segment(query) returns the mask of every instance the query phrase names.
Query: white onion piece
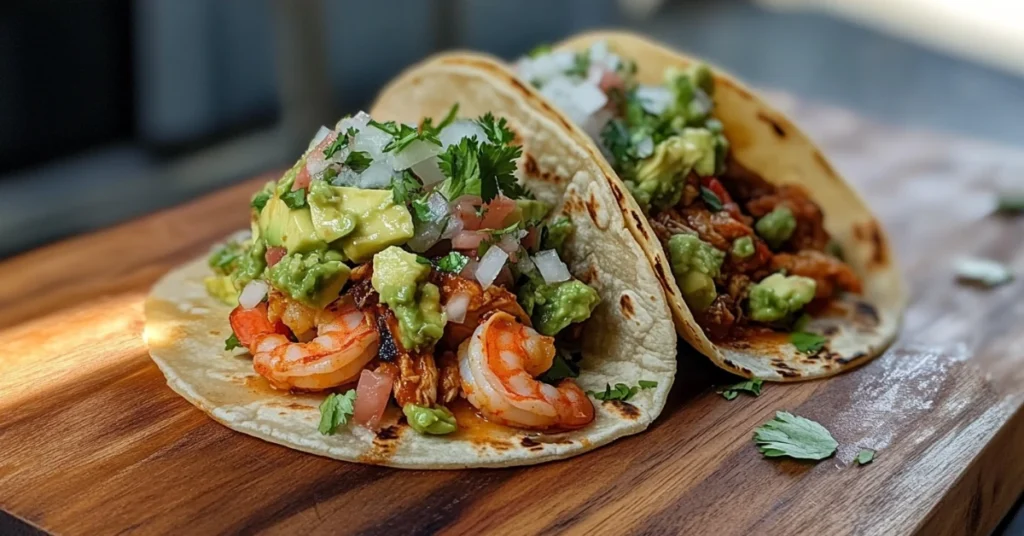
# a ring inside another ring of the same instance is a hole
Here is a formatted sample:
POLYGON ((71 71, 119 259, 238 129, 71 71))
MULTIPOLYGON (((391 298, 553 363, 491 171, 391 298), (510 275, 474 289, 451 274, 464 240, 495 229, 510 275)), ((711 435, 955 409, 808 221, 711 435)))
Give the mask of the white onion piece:
POLYGON ((460 292, 451 296, 445 306, 445 311, 448 321, 460 324, 464 322, 470 301, 470 295, 466 293, 460 292))
POLYGON ((525 57, 519 60, 516 66, 518 73, 527 80, 540 82, 542 85, 555 78, 561 77, 565 71, 571 69, 574 63, 574 54, 569 51, 557 51, 533 57, 525 57))
POLYGON ((393 153, 392 163, 393 167, 397 172, 412 167, 416 164, 431 158, 441 153, 443 148, 433 143, 421 140, 415 140, 407 146, 397 153, 393 153))
POLYGON ((340 120, 336 125, 336 129, 340 132, 347 132, 349 128, 355 128, 357 132, 363 130, 368 124, 371 119, 370 115, 363 111, 361 111, 351 117, 347 117, 340 120))
POLYGON ((320 126, 320 127, 314 136, 311 140, 307 149, 310 150, 319 145, 332 131, 325 126, 320 126))
POLYGON ((445 227, 445 222, 441 219, 440 221, 422 222, 416 221, 414 228, 414 236, 405 244, 412 250, 418 253, 425 252, 438 242, 441 234, 445 227))
POLYGON ((672 100, 672 94, 669 89, 661 86, 645 86, 641 85, 636 90, 636 96, 644 110, 654 115, 660 115, 667 109, 672 100))
POLYGON ((391 135, 373 126, 368 126, 356 134, 351 145, 351 150, 367 152, 374 160, 378 160, 383 154, 383 148, 393 140, 391 135))
POLYGON ((600 134, 609 121, 614 118, 614 113, 610 110, 606 109, 602 109, 597 112, 589 116, 581 125, 582 129, 592 138, 596 140, 601 140, 600 134))
POLYGON ((509 257, 507 253, 499 247, 490 247, 480 260, 474 275, 477 281, 481 284, 484 289, 488 288, 493 282, 505 264, 509 257))
POLYGON ((447 225, 441 236, 441 239, 451 239, 463 230, 464 224, 460 218, 456 217, 451 217, 448 221, 447 225))
POLYGON ((645 158, 653 154, 654 148, 653 140, 651 136, 646 136, 635 144, 635 148, 636 156, 639 158, 645 158))
POLYGON ((360 174, 356 184, 359 188, 370 189, 383 189, 389 187, 394 173, 390 165, 384 160, 376 160, 360 174))
POLYGON ((260 280, 252 280, 244 287, 238 298, 239 304, 245 309, 250 310, 259 305, 259 304, 267 294, 270 286, 264 281, 260 280))
POLYGON ((440 193, 435 191, 427 198, 427 206, 431 217, 431 221, 439 222, 450 213, 450 211, 447 199, 440 193))
POLYGON ((593 64, 588 68, 588 71, 585 82, 586 84, 594 86, 598 86, 601 80, 604 75, 605 69, 601 65, 593 64))
POLYGON ((331 163, 325 159, 321 158, 307 158, 306 163, 306 167, 310 177, 318 177, 329 167, 331 163))
POLYGON ((487 142, 488 140, 486 133, 475 121, 467 120, 458 120, 443 128, 438 137, 442 144, 442 148, 447 149, 448 146, 459 143, 463 138, 473 137, 482 142, 487 142))
POLYGON ((412 172, 421 180, 424 185, 429 187, 442 181, 446 178, 439 166, 439 159, 434 156, 414 164, 411 168, 412 172))
POLYGON ((535 255, 533 261, 546 283, 551 284, 566 281, 570 279, 571 275, 566 265, 559 257, 555 250, 546 250, 540 252, 535 255))
POLYGON ((335 177, 330 180, 330 184, 337 186, 342 186, 355 187, 359 182, 360 178, 360 174, 344 166, 335 177))
POLYGON ((574 98, 576 106, 585 114, 588 116, 604 107, 608 101, 607 95, 594 85, 584 83, 576 86, 574 90, 574 98))

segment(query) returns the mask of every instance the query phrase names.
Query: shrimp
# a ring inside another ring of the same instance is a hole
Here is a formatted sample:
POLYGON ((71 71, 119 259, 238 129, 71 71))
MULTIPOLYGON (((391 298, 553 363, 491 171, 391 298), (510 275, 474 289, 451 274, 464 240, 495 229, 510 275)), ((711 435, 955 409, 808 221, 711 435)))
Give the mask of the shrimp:
POLYGON ((317 336, 308 342, 296 343, 281 334, 269 333, 256 336, 250 349, 255 371, 268 380, 272 387, 279 389, 291 389, 307 391, 318 391, 345 384, 356 380, 364 366, 376 356, 379 343, 379 337, 372 316, 357 309, 351 298, 345 298, 334 303, 318 314, 316 326, 317 336))
POLYGON ((494 312, 459 348, 458 355, 462 389, 468 401, 488 419, 515 427, 537 429, 573 429, 582 427, 592 422, 595 416, 594 407, 582 389, 571 379, 562 380, 558 387, 537 381, 534 377, 543 373, 552 365, 555 352, 554 339, 539 334, 531 328, 519 323, 514 316, 504 312, 494 312))

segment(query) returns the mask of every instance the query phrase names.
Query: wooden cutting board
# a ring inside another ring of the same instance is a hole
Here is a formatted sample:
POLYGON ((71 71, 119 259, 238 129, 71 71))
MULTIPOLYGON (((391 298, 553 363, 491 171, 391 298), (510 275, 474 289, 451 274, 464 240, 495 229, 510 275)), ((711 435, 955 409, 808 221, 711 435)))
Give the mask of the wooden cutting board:
POLYGON ((206 251, 215 240, 245 225, 245 201, 262 178, 106 231, 68 240, 0 263, 0 510, 43 529, 62 534, 271 532, 276 533, 530 533, 837 534, 987 534, 1012 506, 1024 486, 1024 281, 985 291, 955 284, 949 262, 959 255, 985 255, 1008 263, 1024 275, 1024 219, 991 215, 994 187, 1024 178, 1024 156, 985 145, 883 128, 838 111, 783 104, 819 138, 838 166, 864 192, 887 225, 913 290, 901 340, 882 357, 862 368, 830 380, 794 385, 768 385, 759 399, 743 396, 729 402, 712 387, 731 380, 683 347, 680 371, 665 411, 648 431, 574 459, 530 468, 439 472, 407 471, 344 463, 296 452, 225 429, 173 393, 151 360, 141 339, 143 298, 151 284, 170 268, 206 251), (841 444, 837 456, 817 464, 763 459, 751 442, 752 430, 783 408, 825 424, 841 444), (874 463, 860 468, 850 462, 861 446, 878 450, 874 463))

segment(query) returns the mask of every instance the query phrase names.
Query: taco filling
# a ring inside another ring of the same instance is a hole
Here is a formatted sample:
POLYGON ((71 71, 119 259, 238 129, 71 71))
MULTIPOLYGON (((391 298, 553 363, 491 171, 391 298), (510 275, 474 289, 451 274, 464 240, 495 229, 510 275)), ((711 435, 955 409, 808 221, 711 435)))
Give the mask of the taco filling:
POLYGON ((571 220, 553 215, 551 206, 536 200, 513 176, 521 152, 505 122, 488 114, 476 120, 456 119, 457 106, 439 123, 427 118, 417 125, 375 121, 364 112, 341 120, 334 129, 322 128, 298 162, 276 182, 268 182, 251 200, 251 236, 233 240, 214 251, 208 262, 215 274, 206 279, 208 293, 235 306, 229 317, 233 334, 226 344, 250 351, 254 368, 275 390, 333 391, 321 405, 320 433, 331 434, 350 423, 376 429, 388 404, 397 404, 412 428, 421 434, 442 435, 457 430, 458 424, 448 405, 464 397, 484 418, 504 425, 537 430, 566 430, 584 427, 594 419, 594 405, 572 378, 578 371, 576 350, 581 330, 600 300, 597 291, 573 276, 562 258, 562 246, 574 237, 571 220))
POLYGON ((806 314, 824 310, 843 292, 862 293, 862 284, 824 228, 822 211, 805 188, 795 184, 776 186, 742 168, 729 157, 729 142, 714 114, 714 79, 708 66, 699 63, 684 71, 668 69, 660 86, 637 84, 635 63, 612 53, 605 42, 599 42, 578 53, 541 47, 516 63, 517 71, 599 143, 600 148, 648 218, 671 263, 673 273, 685 301, 703 330, 713 340, 737 339, 753 332, 788 330, 806 314))

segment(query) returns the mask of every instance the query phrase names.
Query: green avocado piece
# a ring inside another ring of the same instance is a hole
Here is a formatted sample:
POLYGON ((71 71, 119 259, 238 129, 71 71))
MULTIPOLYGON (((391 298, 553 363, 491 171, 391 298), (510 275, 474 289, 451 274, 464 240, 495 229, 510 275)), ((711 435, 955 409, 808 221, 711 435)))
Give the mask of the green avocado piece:
POLYGON ((313 223, 309 207, 291 209, 278 197, 272 197, 267 203, 259 217, 260 234, 266 241, 269 246, 282 246, 286 248, 288 253, 307 252, 323 248, 327 244, 318 235, 313 223))
POLYGON ((438 287, 426 281, 430 273, 430 264, 421 264, 416 255, 392 246, 373 256, 373 273, 371 279, 372 286, 379 294, 380 300, 390 308, 399 321, 399 333, 402 346, 408 350, 415 350, 430 346, 441 337, 447 319, 441 308, 438 287))
POLYGON ((316 180, 311 183, 307 199, 311 212, 312 222, 317 236, 325 242, 330 243, 350 234, 355 230, 357 222, 356 215, 344 211, 342 202, 343 195, 323 180, 316 180))
POLYGON ((341 211, 356 219, 355 229, 340 239, 342 249, 348 258, 357 263, 366 262, 376 254, 391 246, 403 244, 414 236, 414 227, 411 215, 406 207, 394 202, 391 190, 374 190, 332 186, 331 188, 340 199, 341 211))
POLYGON ((527 224, 520 227, 532 226, 544 220, 550 210, 550 205, 541 201, 525 199, 515 199, 516 206, 510 218, 507 218, 503 225, 507 226, 514 221, 523 222, 527 224))
POLYGON ((287 255, 267 271, 267 278, 274 287, 296 300, 316 308, 322 308, 335 300, 349 277, 351 270, 343 261, 342 254, 336 251, 322 250, 308 253, 292 253, 287 255))

